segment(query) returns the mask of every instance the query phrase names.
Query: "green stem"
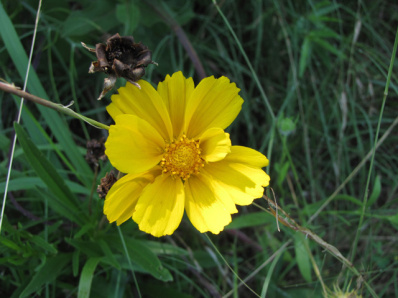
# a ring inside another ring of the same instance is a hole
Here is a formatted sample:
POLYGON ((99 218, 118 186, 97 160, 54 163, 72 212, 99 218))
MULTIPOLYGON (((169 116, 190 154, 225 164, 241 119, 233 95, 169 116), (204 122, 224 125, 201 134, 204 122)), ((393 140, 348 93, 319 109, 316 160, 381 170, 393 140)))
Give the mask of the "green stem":
POLYGON ((142 294, 141 294, 138 282, 136 278, 135 272, 133 267, 132 265, 131 258, 130 258, 126 243, 122 232, 120 226, 117 226, 117 231, 118 229, 119 234, 123 247, 126 259, 127 259, 133 278, 136 289, 138 293, 139 298, 142 298, 142 294))
POLYGON ((255 82, 258 87, 259 90, 262 98, 264 102, 273 121, 276 119, 275 115, 263 88, 257 75, 239 39, 230 24, 228 20, 224 14, 221 10, 216 2, 216 0, 212 0, 213 3, 218 12, 222 18, 234 39, 249 68, 255 82))
POLYGON ((369 187, 371 176, 374 160, 380 129, 384 109, 386 101, 388 95, 388 91, 393 70, 394 62, 397 50, 398 44, 398 26, 397 28, 394 45, 390 63, 383 99, 378 122, 377 127, 376 134, 372 150, 372 155, 368 173, 367 181, 366 183, 361 215, 359 221, 355 239, 352 247, 352 251, 350 259, 352 263, 355 256, 360 234, 362 231, 362 226, 367 206, 367 202, 369 193, 369 187))
POLYGON ((23 91, 12 85, 0 82, 0 90, 13 94, 41 105, 45 106, 72 117, 82 120, 91 125, 98 128, 103 129, 109 130, 109 126, 77 113, 69 108, 62 105, 58 104, 52 102, 23 91))
POLYGON ((228 262, 220 252, 213 242, 211 240, 207 233, 204 233, 205 238, 213 247, 213 248, 218 255, 223 261, 230 270, 243 285, 245 285, 248 290, 252 292, 255 296, 260 297, 254 290, 247 285, 245 281, 240 278, 240 277, 229 264, 228 262))

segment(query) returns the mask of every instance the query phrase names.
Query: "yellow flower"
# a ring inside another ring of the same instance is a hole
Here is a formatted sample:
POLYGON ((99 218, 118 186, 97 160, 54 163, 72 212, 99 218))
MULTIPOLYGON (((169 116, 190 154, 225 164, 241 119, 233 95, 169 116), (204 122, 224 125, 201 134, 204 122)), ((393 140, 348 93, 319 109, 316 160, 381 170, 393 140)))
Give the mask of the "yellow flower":
POLYGON ((106 148, 106 154, 114 167, 127 175, 118 180, 112 187, 106 197, 104 211, 109 221, 120 224, 131 218, 139 225, 139 229, 158 237, 172 234, 180 224, 185 209, 187 216, 195 227, 201 232, 209 231, 218 234, 231 220, 231 214, 238 212, 235 205, 250 205, 254 199, 262 196, 264 189, 269 183, 269 177, 261 168, 268 165, 268 159, 262 154, 252 149, 239 146, 231 146, 230 135, 223 130, 230 125, 239 113, 243 100, 238 94, 239 89, 225 77, 217 79, 210 77, 203 79, 195 88, 192 78, 186 79, 180 71, 160 82, 156 91, 147 81, 139 80, 140 89, 129 83, 118 90, 118 94, 112 96, 112 103, 106 108, 116 123, 110 127, 106 148))

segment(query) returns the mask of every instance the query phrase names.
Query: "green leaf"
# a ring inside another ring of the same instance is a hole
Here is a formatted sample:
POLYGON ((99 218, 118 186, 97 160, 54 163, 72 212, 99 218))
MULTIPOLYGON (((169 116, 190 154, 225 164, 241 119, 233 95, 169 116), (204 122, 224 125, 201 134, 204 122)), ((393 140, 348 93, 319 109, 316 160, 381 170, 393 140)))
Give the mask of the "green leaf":
POLYGON ((160 280, 165 281, 172 281, 173 279, 171 274, 162 264, 156 255, 150 250, 149 250, 147 246, 139 240, 133 239, 126 239, 126 245, 129 252, 129 256, 133 262, 149 273, 154 277, 160 280))
POLYGON ((115 256, 115 254, 111 251, 110 247, 107 242, 106 243, 103 239, 99 239, 97 242, 100 247, 102 250, 105 256, 106 260, 107 263, 112 265, 114 267, 119 270, 121 269, 121 267, 115 256))
POLYGON ((82 272, 80 278, 78 292, 78 298, 86 298, 90 297, 91 284, 92 282, 94 272, 98 264, 101 260, 101 258, 89 258, 85 264, 82 270, 82 272))
POLYGON ((334 54, 340 58, 345 58, 345 56, 342 52, 338 50, 331 44, 325 40, 320 38, 313 38, 312 41, 322 47, 326 50, 334 54))
POLYGON ((31 239, 32 243, 36 244, 37 246, 41 248, 45 251, 52 254, 56 254, 58 252, 54 245, 49 243, 42 238, 42 237, 35 235, 33 235, 31 239))
POLYGON ((312 283, 311 272, 311 265, 309 256, 305 247, 306 243, 308 248, 308 240, 304 235, 300 233, 296 233, 295 235, 294 244, 296 259, 299 269, 303 277, 308 283, 312 283))
POLYGON ((386 216, 383 217, 388 220, 395 229, 398 230, 398 213, 394 214, 396 215, 386 216))
POLYGON ((75 250, 73 253, 72 262, 72 269, 73 275, 75 278, 78 274, 79 268, 79 262, 80 252, 79 250, 75 250))
POLYGON ((70 262, 71 258, 71 254, 61 254, 50 258, 46 259, 45 263, 33 277, 21 294, 20 297, 26 297, 33 293, 37 292, 45 283, 49 283, 56 279, 60 274, 66 265, 70 262))
POLYGON ((308 38, 309 37, 306 37, 302 45, 300 53, 301 53, 299 63, 299 77, 301 78, 303 75, 310 59, 311 48, 311 44, 308 38))
MULTIPOLYGON (((129 254, 128 256, 134 264, 138 266, 140 270, 146 272, 150 274, 154 277, 160 280, 165 281, 170 281, 173 279, 171 274, 162 264, 158 258, 149 248, 145 243, 139 240, 131 238, 127 238, 125 241, 129 254)), ((124 257, 125 253, 119 236, 109 236, 103 239, 108 243, 113 250, 117 250, 121 252, 124 257)))
POLYGON ((87 214, 84 214, 81 208, 79 209, 77 205, 68 201, 67 197, 58 197, 51 192, 46 189, 38 189, 41 193, 43 197, 47 199, 48 206, 53 210, 59 214, 64 218, 68 219, 68 220, 76 223, 81 226, 88 220, 87 214))
POLYGON ((27 159, 37 174, 47 186, 54 196, 54 200, 49 201, 50 206, 55 207, 56 211, 62 215, 69 214, 78 224, 83 224, 84 220, 84 216, 77 216, 81 212, 75 197, 49 161, 44 156, 42 153, 29 138, 24 130, 19 124, 15 123, 14 127, 18 137, 19 142, 24 152, 27 159))
MULTIPOLYGON (((8 191, 14 191, 34 189, 38 188, 42 188, 46 186, 46 185, 40 178, 36 177, 22 177, 18 178, 14 178, 9 182, 8 191)), ((91 190, 75 182, 67 180, 65 182, 68 188, 74 193, 88 195, 89 195, 91 190)), ((0 184, 0 194, 4 194, 5 185, 5 181, 0 184)))
POLYGON ((374 186, 371 194, 369 198, 367 203, 367 207, 369 207, 373 205, 377 200, 379 197, 381 193, 381 182, 380 175, 377 175, 375 179, 374 186))
POLYGON ((101 31, 105 32, 109 31, 115 25, 116 21, 114 14, 114 3, 112 2, 102 0, 98 0, 94 2, 86 2, 90 5, 84 5, 82 10, 71 10, 67 18, 64 22, 61 31, 63 36, 68 37, 72 37, 82 36, 94 31, 101 31))
POLYGON ((277 162, 275 164, 276 173, 278 173, 277 178, 277 185, 282 188, 282 183, 286 181, 286 177, 290 168, 290 164, 289 161, 287 161, 283 163, 277 162))
POLYGON ((23 250, 18 244, 13 241, 9 239, 4 237, 5 236, 0 236, 0 243, 2 247, 7 247, 11 249, 16 251, 17 252, 21 252, 23 250))
POLYGON ((140 12, 139 7, 130 2, 127 2, 123 4, 118 4, 116 7, 116 16, 119 21, 125 26, 125 31, 126 35, 131 35, 137 27, 139 23, 140 19, 140 12))
POLYGON ((0 135, 0 150, 6 150, 9 148, 11 141, 5 136, 7 135, 1 134, 0 135))
POLYGON ((171 256, 171 255, 178 256, 185 256, 190 255, 188 251, 184 249, 174 245, 162 242, 146 240, 144 240, 140 241, 154 253, 157 255, 161 254, 171 256))
POLYGON ((272 262, 270 267, 267 273, 267 275, 262 288, 261 297, 266 297, 268 288, 271 281, 272 274, 279 259, 284 252, 285 250, 286 249, 282 250, 277 254, 272 262))
POLYGON ((264 212, 253 212, 255 213, 245 214, 241 215, 233 219, 233 221, 225 228, 228 229, 238 229, 257 226, 266 224, 271 223, 275 223, 275 219, 264 212))
POLYGON ((99 246, 95 242, 91 241, 87 241, 79 240, 75 239, 65 238, 65 241, 69 244, 76 248, 76 250, 77 250, 91 258, 94 257, 102 257, 103 255, 101 250, 99 246))
POLYGON ((348 201, 353 203, 361 207, 363 204, 364 203, 360 200, 352 196, 345 194, 338 194, 340 195, 336 195, 334 201, 339 200, 348 201))

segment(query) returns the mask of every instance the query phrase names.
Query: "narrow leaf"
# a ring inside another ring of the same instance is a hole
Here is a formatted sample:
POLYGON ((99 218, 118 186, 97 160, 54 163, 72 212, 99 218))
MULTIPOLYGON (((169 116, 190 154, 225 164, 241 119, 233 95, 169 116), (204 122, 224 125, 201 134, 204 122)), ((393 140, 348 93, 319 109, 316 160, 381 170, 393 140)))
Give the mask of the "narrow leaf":
POLYGON ((268 288, 271 281, 271 278, 274 271, 276 265, 280 257, 284 252, 286 250, 281 250, 275 257, 271 264, 271 265, 267 273, 267 275, 262 288, 261 297, 266 297, 267 295, 268 288))
MULTIPOLYGON (((145 242, 136 239, 130 238, 125 239, 129 257, 134 264, 138 266, 140 270, 144 271, 149 273, 156 278, 163 281, 171 281, 172 277, 171 273, 163 266, 159 259, 150 249, 145 242)), ((119 237, 114 237, 110 236, 103 239, 109 244, 113 251, 117 250, 124 254, 123 246, 119 237)), ((125 264, 121 264, 122 266, 125 264)))
MULTIPOLYGON (((76 173, 84 183, 87 186, 91 186, 92 171, 80 153, 74 141, 70 132, 66 127, 66 122, 63 116, 49 108, 38 105, 37 107, 40 112, 47 123, 49 128, 58 141, 73 165, 76 169, 76 173)), ((0 35, 5 46, 21 78, 25 77, 26 68, 28 64, 28 59, 17 33, 1 2, 0 3, 0 35)), ((30 92, 35 95, 45 99, 49 98, 44 89, 35 70, 31 66, 29 76, 29 82, 28 87, 30 92)))
POLYGON ((66 265, 70 262, 71 256, 70 254, 62 254, 49 258, 47 258, 45 263, 40 269, 33 277, 32 279, 26 287, 21 293, 20 297, 26 297, 33 293, 37 292, 45 283, 49 283, 56 279, 60 274, 66 265))
POLYGON ((271 223, 275 223, 275 219, 271 218, 273 217, 268 216, 263 212, 253 212, 253 213, 241 215, 233 219, 233 221, 225 228, 228 229, 238 229, 257 226, 266 224, 271 223))
POLYGON ((294 246, 295 250, 296 257, 296 261, 298 265, 300 271, 304 279, 309 283, 312 281, 311 274, 311 265, 309 256, 305 248, 304 241, 308 241, 308 239, 304 237, 304 235, 300 233, 296 233, 295 236, 294 246))
POLYGON ((371 194, 367 203, 367 207, 369 207, 373 205, 377 200, 379 197, 381 193, 381 180, 379 175, 377 175, 375 180, 373 189, 371 194))
MULTIPOLYGON (((19 124, 15 123, 14 125, 18 138, 20 144, 24 152, 27 159, 37 174, 42 180, 60 203, 68 210, 72 213, 77 214, 81 213, 76 199, 61 177, 54 168, 52 164, 46 159, 42 153, 29 138, 27 134, 19 124)), ((77 217, 78 223, 82 223, 83 218, 77 217)))
POLYGON ((88 259, 82 270, 82 272, 80 278, 78 292, 78 298, 86 298, 90 297, 90 293, 93 276, 96 268, 101 259, 102 258, 92 258, 88 259))
POLYGON ((306 37, 302 45, 300 53, 301 53, 299 63, 299 77, 301 78, 303 75, 305 71, 308 64, 311 51, 311 44, 308 38, 306 37))

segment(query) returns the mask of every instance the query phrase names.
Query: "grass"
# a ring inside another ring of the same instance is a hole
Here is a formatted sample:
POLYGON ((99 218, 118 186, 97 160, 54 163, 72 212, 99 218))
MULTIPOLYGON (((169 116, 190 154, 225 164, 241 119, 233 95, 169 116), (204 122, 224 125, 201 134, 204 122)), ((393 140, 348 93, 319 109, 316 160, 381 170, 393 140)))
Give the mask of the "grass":
MULTIPOLYGON (((19 86, 23 86, 33 34, 37 34, 27 86, 27 92, 65 106, 74 100, 73 110, 107 125, 112 123, 105 110, 110 94, 97 102, 104 76, 86 73, 94 56, 79 45, 81 41, 91 45, 106 40, 107 34, 132 35, 151 49, 158 66, 149 65, 145 79, 157 85, 168 74, 181 70, 197 82, 205 75, 226 76, 236 83, 245 102, 237 119, 229 129, 233 143, 261 150, 270 160, 271 187, 266 192, 267 198, 256 200, 256 204, 241 208, 229 227, 219 235, 199 234, 186 218, 173 235, 159 239, 143 234, 132 220, 118 227, 103 220, 103 201, 94 193, 90 212, 90 191, 111 168, 109 162, 101 163, 97 176, 84 159, 87 139, 106 137, 106 130, 99 130, 78 119, 26 101, 21 116, 21 125, 16 126, 19 139, 16 147, 0 236, 0 295, 7 297, 29 296, 130 297, 256 297, 309 297, 336 296, 338 292, 353 292, 364 297, 398 297, 397 231, 398 227, 397 131, 397 62, 390 62, 396 47, 397 4, 385 1, 338 2, 334 1, 153 1, 117 2, 108 0, 64 2, 48 0, 42 4, 37 30, 35 24, 38 3, 34 1, 5 2, 1 4, 0 77, 19 86)), ((14 127, 20 99, 2 91, 0 95, 1 130, 0 139, 0 191, 4 193, 14 127)))

